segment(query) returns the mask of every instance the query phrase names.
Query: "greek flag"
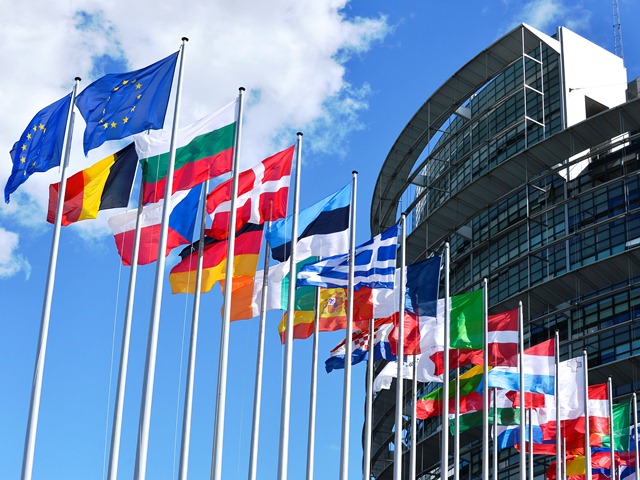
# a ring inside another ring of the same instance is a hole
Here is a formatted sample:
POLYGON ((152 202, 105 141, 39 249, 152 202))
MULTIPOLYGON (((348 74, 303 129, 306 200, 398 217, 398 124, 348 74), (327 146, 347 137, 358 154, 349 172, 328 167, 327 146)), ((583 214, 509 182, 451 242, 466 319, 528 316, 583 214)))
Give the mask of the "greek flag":
MULTIPOLYGON (((359 246, 355 250, 354 290, 365 287, 394 289, 397 249, 398 224, 359 246)), ((349 257, 347 253, 326 258, 317 262, 305 265, 297 275, 297 286, 315 286, 327 288, 344 288, 348 287, 349 257)))

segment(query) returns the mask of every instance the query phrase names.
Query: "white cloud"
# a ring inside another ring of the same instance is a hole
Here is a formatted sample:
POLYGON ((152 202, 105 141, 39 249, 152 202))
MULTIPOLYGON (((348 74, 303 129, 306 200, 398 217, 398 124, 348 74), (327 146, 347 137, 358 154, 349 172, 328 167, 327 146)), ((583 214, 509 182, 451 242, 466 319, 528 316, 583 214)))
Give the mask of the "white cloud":
MULTIPOLYGON (((358 113, 367 107, 368 86, 350 85, 346 82, 344 62, 351 56, 362 54, 389 32, 386 18, 346 18, 345 13, 346 0, 278 0, 216 1, 160 2, 145 0, 126 4, 126 12, 122 3, 73 0, 60 4, 37 0, 27 8, 18 1, 5 4, 0 26, 0 41, 13 47, 0 51, 0 62, 4 72, 0 80, 0 91, 11 93, 0 96, 0 145, 8 151, 31 119, 40 109, 58 99, 72 88, 74 76, 82 76, 81 89, 102 75, 105 60, 118 63, 127 70, 144 67, 177 50, 182 36, 190 37, 185 50, 183 95, 180 116, 180 125, 185 125, 224 105, 236 96, 240 85, 247 88, 242 154, 244 163, 254 162, 295 141, 295 131, 311 132, 319 138, 310 144, 312 151, 333 148, 336 143, 324 139, 346 139, 350 131, 361 128, 358 113)), ((58 180, 58 168, 45 173, 34 175, 20 187, 9 206, 0 207, 0 215, 23 227, 31 228, 44 221, 48 197, 48 185, 58 180), (28 216, 22 208, 29 205, 28 216)), ((118 148, 113 143, 97 149, 84 159, 81 144, 85 121, 77 114, 69 173, 85 168, 118 148)), ((83 221, 78 228, 86 239, 108 234, 103 221, 95 225, 83 221)), ((0 184, 4 185, 10 173, 11 163, 7 154, 0 162, 0 184)), ((174 109, 170 104, 166 125, 170 124, 174 109)))
POLYGON ((576 31, 587 29, 591 18, 591 13, 583 6, 578 3, 568 6, 565 0, 533 0, 523 4, 516 16, 516 23, 524 22, 544 32, 551 33, 555 32, 555 28, 559 26, 564 26, 576 31))
POLYGON ((12 277, 22 271, 23 271, 27 280, 31 272, 31 266, 27 260, 17 252, 19 243, 19 235, 0 227, 0 279, 12 277))

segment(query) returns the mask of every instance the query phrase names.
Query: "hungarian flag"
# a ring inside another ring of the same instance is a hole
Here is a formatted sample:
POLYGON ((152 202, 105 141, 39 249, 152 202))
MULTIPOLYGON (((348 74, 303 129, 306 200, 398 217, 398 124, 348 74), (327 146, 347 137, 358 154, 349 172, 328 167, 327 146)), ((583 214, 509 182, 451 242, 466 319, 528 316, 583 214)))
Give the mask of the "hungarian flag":
MULTIPOLYGON (((233 263, 233 276, 250 277, 255 276, 262 238, 262 225, 246 224, 241 231, 236 234, 233 263)), ((206 236, 203 257, 203 263, 201 293, 208 292, 213 286, 217 282, 225 279, 227 262, 228 240, 216 240, 206 236)), ((195 242, 180 253, 182 260, 171 269, 169 277, 172 288, 172 293, 195 293, 195 282, 198 263, 198 242, 195 242)))
MULTIPOLYGON (((65 226, 78 221, 96 218, 100 210, 122 207, 126 207, 128 203, 138 161, 133 142, 121 150, 103 159, 92 166, 69 177, 66 185, 62 220, 61 224, 65 226)), ((60 182, 50 185, 47 221, 54 224, 59 195, 60 182)))
MULTIPOLYGON (((181 245, 190 243, 193 235, 200 193, 200 189, 193 189, 189 191, 181 191, 171 196, 171 212, 169 218, 167 244, 165 256, 174 248, 181 245)), ((140 219, 141 225, 139 257, 138 264, 143 265, 157 261, 164 199, 159 202, 143 207, 140 219)), ((113 234, 117 248, 123 264, 129 266, 132 262, 133 250, 137 217, 137 210, 133 210, 108 218, 108 224, 113 234)))
MULTIPOLYGON (((176 152, 172 193, 182 190, 187 190, 209 179, 231 171, 236 121, 237 99, 219 110, 181 129, 176 132, 176 152)), ((171 136, 171 129, 166 129, 135 135, 136 150, 143 168, 143 204, 154 203, 164 198, 169 159, 171 136)))
MULTIPOLYGON (((236 234, 246 223, 260 224, 286 217, 292 162, 295 144, 288 148, 268 158, 251 168, 240 173, 238 179, 238 191, 235 204, 237 209, 236 228, 236 234)), ((227 239, 230 220, 232 187, 233 179, 229 179, 215 188, 207 197, 207 212, 211 215, 212 221, 211 228, 207 230, 207 235, 215 239, 227 239)))

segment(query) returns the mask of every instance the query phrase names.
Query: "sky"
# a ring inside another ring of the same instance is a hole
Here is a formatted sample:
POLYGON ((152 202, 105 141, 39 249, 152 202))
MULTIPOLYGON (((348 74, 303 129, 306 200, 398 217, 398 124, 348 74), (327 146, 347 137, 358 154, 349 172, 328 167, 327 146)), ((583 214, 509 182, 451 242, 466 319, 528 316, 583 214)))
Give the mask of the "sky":
MULTIPOLYGON (((612 52, 615 45, 611 2, 555 0, 430 2, 425 0, 276 0, 155 2, 150 0, 101 2, 83 0, 2 2, 0 65, 0 151, 0 183, 4 186, 11 170, 10 150, 36 112, 70 92, 74 77, 81 76, 80 90, 106 73, 119 73, 142 68, 178 50, 182 36, 187 36, 180 124, 184 126, 234 100, 240 87, 246 87, 241 164, 247 167, 294 143, 297 130, 303 132, 300 206, 306 207, 349 183, 353 169, 358 171, 356 242, 368 240, 370 205, 378 171, 398 134, 429 96, 470 59, 522 21, 550 35, 562 24, 612 52)), ((121 266, 105 219, 115 212, 101 212, 99 218, 64 228, 61 234, 34 463, 34 479, 105 479, 129 269, 121 266)), ((49 184, 59 180, 59 168, 33 175, 0 209, 0 380, 0 478, 19 478, 53 227, 45 221, 49 184)), ((147 469, 149 479, 177 479, 192 296, 172 296, 164 284, 147 469)), ((248 470, 258 323, 255 319, 231 324, 223 479, 246 478, 248 470)), ((216 288, 202 297, 196 371, 190 463, 190 478, 208 478, 211 462, 219 348, 221 292, 216 288)), ((119 470, 119 478, 132 478, 155 264, 138 270, 119 470)), ((338 478, 343 382, 342 372, 325 373, 321 365, 344 332, 321 334, 316 446, 316 478, 338 478)), ((267 318, 262 417, 258 467, 261 480, 277 477, 283 350, 276 331, 280 314, 272 311, 267 318)), ((304 478, 306 461, 311 339, 294 342, 289 478, 304 478)), ((361 364, 353 369, 349 478, 361 478, 365 367, 361 364)), ((634 0, 620 0, 623 45, 629 81, 640 76, 640 42, 637 21, 640 5, 634 0)), ((109 142, 83 156, 81 141, 85 122, 77 115, 69 170, 76 173, 121 148, 124 142, 109 142)), ((175 251, 167 259, 167 270, 178 262, 175 251)), ((165 125, 171 125, 173 93, 165 125)))

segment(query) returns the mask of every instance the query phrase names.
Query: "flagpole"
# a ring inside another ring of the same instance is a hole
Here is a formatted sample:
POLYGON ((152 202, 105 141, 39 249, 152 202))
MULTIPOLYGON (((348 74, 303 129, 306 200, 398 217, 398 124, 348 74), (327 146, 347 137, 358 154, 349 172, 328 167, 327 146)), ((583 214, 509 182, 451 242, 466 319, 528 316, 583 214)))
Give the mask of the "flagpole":
POLYGON ((442 426, 441 465, 441 480, 448 480, 449 452, 449 420, 448 416, 449 412, 449 405, 448 401, 449 395, 449 369, 450 315, 451 308, 450 301, 450 277, 449 273, 450 259, 450 249, 449 244, 447 241, 444 248, 445 268, 444 295, 445 300, 444 323, 444 347, 443 370, 443 388, 442 393, 443 397, 442 410, 442 426))
POLYGON ((483 451, 483 479, 489 479, 489 399, 488 376, 488 365, 489 361, 488 346, 488 282, 486 278, 483 279, 483 393, 483 451))
POLYGON ((555 371, 554 387, 556 418, 556 478, 560 480, 561 474, 562 460, 561 447, 562 431, 560 409, 560 399, 559 392, 560 388, 559 379, 559 331, 556 329, 554 340, 555 371))
POLYGON ((348 480, 349 435, 350 433, 350 411, 351 389, 352 343, 353 323, 354 272, 355 268, 356 206, 357 192, 357 171, 352 171, 352 195, 350 217, 350 236, 348 278, 348 287, 347 296, 349 300, 347 308, 347 317, 345 351, 344 381, 343 394, 342 427, 340 466, 340 480, 348 480))
MULTIPOLYGON (((563 445, 562 448, 562 452, 563 458, 567 459, 566 458, 567 453, 566 442, 566 436, 562 441, 563 445)), ((566 465, 562 469, 562 476, 563 480, 567 480, 566 462, 562 462, 566 465)))
POLYGON ((76 76, 70 100, 70 106, 66 121, 64 158, 62 162, 61 178, 50 255, 41 320, 30 402, 30 406, 23 454, 22 473, 21 480, 30 480, 32 476, 33 465, 42 386, 52 300, 55 280, 63 208, 66 189, 67 173, 67 168, 69 160, 75 114, 74 107, 77 89, 81 78, 76 76))
MULTIPOLYGON (((528 427, 529 431, 529 479, 534 480, 534 459, 533 452, 534 448, 533 435, 533 411, 531 407, 528 409, 529 415, 529 423, 528 427)), ((521 434, 524 438, 524 433, 521 427, 521 434)), ((526 447, 526 439, 524 444, 526 447)))
POLYGON ((639 432, 638 425, 637 402, 637 396, 635 392, 632 395, 633 421, 634 425, 635 441, 634 449, 635 453, 635 478, 640 480, 640 463, 639 440, 638 436, 639 432))
POLYGON ((314 328, 313 339, 311 372, 310 393, 309 422, 308 431, 307 463, 306 480, 313 480, 314 472, 315 435, 316 415, 317 378, 319 331, 320 309, 320 288, 315 288, 314 328))
POLYGON ((240 87, 238 97, 238 117, 234 140, 232 185, 226 270, 225 271, 225 284, 223 314, 221 325, 220 346, 214 432, 211 473, 211 480, 222 480, 222 463, 224 432, 228 362, 229 332, 231 311, 231 304, 233 277, 233 261, 235 250, 235 235, 237 214, 236 207, 236 201, 238 188, 239 168, 239 162, 241 143, 244 87, 240 87))
POLYGON ((455 373, 456 382, 455 385, 455 408, 454 453, 454 480, 460 480, 460 473, 459 469, 460 463, 460 427, 459 423, 460 413, 460 381, 459 362, 457 362, 455 373))
POLYGON ((248 480, 256 480, 257 474, 260 423, 263 373, 265 333, 267 305, 268 283, 270 248, 270 243, 265 239, 265 243, 263 273, 261 299, 261 307, 260 311, 256 367, 256 374, 254 392, 254 399, 252 429, 250 454, 249 471, 248 480))
MULTIPOLYGON (((518 359, 520 388, 519 386, 520 404, 519 418, 521 427, 520 432, 522 439, 525 439, 524 430, 526 422, 525 417, 526 399, 524 387, 524 349, 523 308, 521 300, 518 306, 518 334, 519 350, 518 359)), ((519 457, 520 468, 519 477, 520 480, 526 480, 526 440, 521 442, 524 448, 520 448, 519 457)))
POLYGON ((585 415, 585 450, 586 480, 592 480, 591 458, 590 439, 590 426, 588 420, 590 416, 589 412, 588 393, 588 358, 586 349, 583 350, 584 368, 584 393, 585 415))
POLYGON ((397 361, 396 394, 395 418, 394 463, 394 480, 401 480, 402 476, 402 454, 403 408, 403 389, 404 385, 403 378, 404 350, 404 320, 405 298, 405 282, 406 274, 405 270, 406 256, 406 213, 401 213, 401 252, 399 302, 398 319, 397 361))
POLYGON ((123 413, 130 344, 130 338, 137 274, 139 251, 140 247, 139 243, 141 228, 141 222, 140 220, 143 209, 143 189, 140 188, 134 237, 130 275, 125 316, 124 322, 116 398, 115 401, 108 471, 108 479, 113 480, 117 479, 123 413))
POLYGON ((201 293, 205 231, 207 214, 206 213, 206 201, 209 188, 209 180, 207 180, 202 191, 202 199, 201 222, 198 249, 197 266, 190 338, 189 352, 186 383, 185 390, 185 398, 182 431, 181 451, 179 469, 179 480, 187 480, 190 445, 190 441, 193 395, 197 345, 199 322, 199 316, 201 293))
POLYGON ((370 480, 371 474, 371 468, 372 428, 373 420, 372 416, 373 412, 373 392, 374 370, 374 357, 373 353, 374 347, 374 319, 372 315, 369 325, 369 332, 368 349, 369 353, 367 367, 366 407, 365 414, 365 427, 363 461, 363 480, 370 480))
POLYGON ((154 381, 162 295, 164 279, 165 256, 168 233, 168 222, 171 209, 171 201, 176 152, 176 136, 178 125, 181 97, 182 79, 184 59, 184 51, 188 38, 183 37, 182 42, 175 104, 165 190, 157 261, 155 278, 154 291, 149 329, 140 415, 135 465, 135 480, 146 480, 146 468, 154 381))
POLYGON ((497 413, 497 389, 493 388, 493 434, 494 432, 493 439, 493 476, 494 480, 498 480, 498 460, 497 437, 498 434, 497 429, 498 424, 497 413))
MULTIPOLYGON (((616 476, 615 457, 614 441, 615 433, 614 429, 613 406, 613 397, 612 378, 613 377, 609 376, 607 382, 608 395, 609 401, 608 400, 609 419, 610 441, 610 460, 611 464, 610 469, 610 475, 611 480, 615 480, 616 476)), ((588 421, 588 417, 586 417, 584 422, 588 421)))
POLYGON ((281 411, 279 456, 278 471, 278 480, 287 480, 288 472, 289 434, 290 416, 293 337, 295 308, 295 293, 297 281, 296 257, 298 230, 298 223, 301 157, 302 133, 298 132, 297 135, 295 181, 292 223, 290 265, 290 273, 291 277, 289 286, 287 310, 286 338, 285 345, 285 356, 283 368, 283 377, 281 411))
POLYGON ((416 479, 417 459, 417 386, 417 356, 413 354, 412 379, 412 394, 413 394, 411 418, 411 435, 410 458, 410 479, 416 479))

